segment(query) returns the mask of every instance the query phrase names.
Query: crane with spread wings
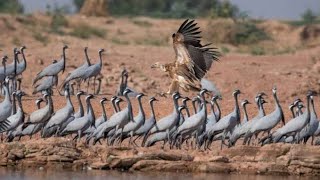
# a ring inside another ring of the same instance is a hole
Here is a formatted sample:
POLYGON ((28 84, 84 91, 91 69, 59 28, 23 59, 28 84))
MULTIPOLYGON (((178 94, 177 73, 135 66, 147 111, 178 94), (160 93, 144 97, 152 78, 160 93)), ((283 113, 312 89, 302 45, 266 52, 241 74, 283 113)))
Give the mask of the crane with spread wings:
POLYGON ((171 94, 174 92, 179 91, 180 86, 185 91, 193 90, 191 91, 199 91, 201 88, 201 79, 205 76, 206 72, 210 69, 213 61, 219 61, 220 54, 217 49, 213 47, 209 47, 212 43, 203 45, 201 43, 201 38, 199 28, 196 23, 192 20, 186 19, 181 25, 176 33, 172 34, 173 43, 173 47, 176 55, 174 62, 163 64, 157 62, 150 67, 153 68, 158 68, 163 71, 169 73, 169 75, 172 79, 172 81, 167 94, 171 94))

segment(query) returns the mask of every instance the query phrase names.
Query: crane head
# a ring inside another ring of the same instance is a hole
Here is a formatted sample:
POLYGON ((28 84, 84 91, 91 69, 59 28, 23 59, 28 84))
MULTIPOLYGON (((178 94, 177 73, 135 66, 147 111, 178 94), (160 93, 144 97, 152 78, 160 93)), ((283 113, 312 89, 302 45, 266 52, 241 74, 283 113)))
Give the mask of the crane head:
POLYGON ((186 96, 187 97, 183 97, 182 100, 184 102, 188 102, 186 101, 192 100, 190 98, 186 96))
POLYGON ((261 99, 261 100, 261 104, 269 103, 266 101, 267 100, 261 99))
POLYGON ((6 55, 2 57, 2 61, 3 67, 7 61, 8 57, 8 55, 7 57, 6 55))
POLYGON ((299 98, 297 98, 293 103, 294 106, 297 106, 298 104, 304 102, 299 98))
POLYGON ((176 92, 172 94, 172 98, 175 100, 179 100, 177 99, 181 98, 181 96, 179 92, 176 92))
POLYGON ((203 94, 209 91, 206 89, 202 89, 199 94, 202 96, 205 95, 203 94))
POLYGON ((23 91, 18 90, 16 93, 17 96, 20 97, 28 95, 23 91))
POLYGON ((20 51, 24 51, 22 50, 27 49, 26 46, 22 46, 20 49, 20 51))
POLYGON ((140 93, 135 97, 138 99, 144 97, 142 96, 147 96, 145 94, 141 93, 140 93))
POLYGON ((178 107, 178 111, 181 113, 183 109, 186 109, 186 106, 183 105, 178 107))
POLYGON ((293 103, 289 105, 289 110, 292 110, 295 106, 293 103))
POLYGON ((259 92, 256 96, 256 98, 263 98, 264 96, 268 97, 266 96, 268 95, 263 92, 259 92))
POLYGON ((99 54, 101 55, 105 50, 103 48, 99 50, 99 54))
POLYGON ((131 90, 127 88, 126 88, 123 93, 124 97, 125 96, 129 93, 133 91, 131 90))
POLYGON ((89 94, 86 98, 87 99, 93 99, 94 97, 94 95, 93 94, 89 94))
POLYGON ((77 97, 78 96, 85 94, 83 90, 82 92, 81 90, 77 93, 77 97))
POLYGON ((37 104, 38 104, 44 101, 43 98, 39 98, 34 102, 37 104))
POLYGON ((119 97, 115 96, 112 96, 110 100, 112 102, 113 102, 119 97))
POLYGON ((309 90, 307 93, 308 98, 309 97, 313 96, 317 96, 317 92, 313 91, 314 90, 309 90))
POLYGON ((246 99, 242 101, 241 105, 244 106, 247 104, 252 104, 247 100, 246 99))
POLYGON ((277 90, 277 87, 275 85, 272 89, 273 94, 276 94, 277 90))
POLYGON ((237 90, 234 90, 233 95, 234 96, 241 94, 241 91, 239 89, 235 89, 237 90))
POLYGON ((63 50, 68 49, 68 47, 69 46, 65 45, 63 46, 63 50))
POLYGON ((124 100, 122 98, 118 97, 117 98, 115 101, 117 103, 122 102, 124 100))
POLYGON ((222 96, 220 95, 216 95, 214 96, 213 96, 211 100, 213 101, 218 100, 216 99, 222 100, 222 96))
POLYGON ((100 101, 101 104, 107 101, 107 98, 103 97, 100 101))
POLYGON ((150 100, 150 102, 154 101, 158 101, 155 97, 151 97, 150 100))

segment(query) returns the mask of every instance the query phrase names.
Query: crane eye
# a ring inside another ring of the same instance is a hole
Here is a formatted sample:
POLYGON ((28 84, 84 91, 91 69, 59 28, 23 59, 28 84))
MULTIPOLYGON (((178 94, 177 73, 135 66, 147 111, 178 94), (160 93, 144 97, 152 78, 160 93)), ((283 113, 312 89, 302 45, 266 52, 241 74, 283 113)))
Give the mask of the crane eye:
POLYGON ((174 38, 176 34, 174 32, 172 35, 172 38, 174 38))

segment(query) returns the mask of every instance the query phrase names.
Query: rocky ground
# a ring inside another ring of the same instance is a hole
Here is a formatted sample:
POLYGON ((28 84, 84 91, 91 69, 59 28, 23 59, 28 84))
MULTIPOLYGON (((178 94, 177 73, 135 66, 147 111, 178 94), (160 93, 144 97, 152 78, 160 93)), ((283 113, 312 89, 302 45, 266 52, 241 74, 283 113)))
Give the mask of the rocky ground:
POLYGON ((76 144, 65 138, 52 138, 45 140, 29 141, 27 140, 19 142, 7 143, 0 144, 0 165, 4 167, 27 168, 64 169, 72 169, 76 170, 83 169, 101 169, 105 170, 112 169, 118 170, 139 171, 179 172, 208 173, 230 173, 253 174, 303 175, 313 176, 320 175, 320 151, 319 147, 315 147, 302 145, 276 144, 268 145, 263 147, 251 146, 238 146, 228 149, 208 151, 188 150, 160 150, 157 148, 151 148, 107 147, 104 145, 99 145, 86 147, 84 144, 76 144))
MULTIPOLYGON (((98 48, 106 48, 102 72, 102 95, 98 95, 93 102, 96 118, 102 114, 98 99, 105 96, 110 98, 117 89, 121 70, 126 67, 130 73, 129 86, 150 96, 154 96, 158 93, 167 91, 170 80, 166 74, 149 68, 155 61, 170 62, 174 57, 170 37, 183 20, 169 20, 142 18, 88 18, 80 16, 67 16, 68 25, 62 28, 63 33, 52 32, 46 28, 51 26, 50 17, 45 15, 37 14, 28 16, 16 16, 0 15, 0 22, 1 54, 7 54, 12 58, 12 48, 18 46, 27 45, 26 56, 29 65, 22 77, 22 89, 29 94, 23 100, 24 109, 27 115, 36 109, 33 101, 42 95, 32 95, 32 79, 41 69, 51 63, 52 59, 59 59, 63 43, 71 47, 67 51, 67 68, 66 73, 60 75, 60 82, 66 77, 67 73, 83 63, 84 55, 83 50, 84 46, 89 46, 89 54, 93 63, 98 62, 98 48), (69 34, 82 23, 105 30, 106 35, 102 37, 79 38, 69 34)), ((77 145, 64 138, 54 138, 47 140, 40 140, 37 136, 31 140, 23 138, 21 142, 5 143, 0 144, 1 166, 72 168, 120 169, 146 171, 148 170, 167 171, 216 172, 241 173, 284 174, 294 174, 319 175, 320 163, 320 148, 308 145, 286 145, 280 144, 261 147, 245 146, 238 145, 229 149, 208 151, 166 150, 158 150, 160 146, 148 149, 142 148, 130 148, 108 147, 101 145, 86 147, 82 144, 77 145)), ((274 108, 271 90, 275 84, 278 89, 278 95, 285 114, 286 121, 290 120, 290 113, 287 107, 295 98, 299 97, 303 99, 308 89, 320 90, 320 47, 314 44, 307 46, 301 43, 298 36, 302 28, 293 28, 278 22, 271 21, 259 24, 273 35, 273 39, 266 43, 278 53, 268 53, 262 56, 254 56, 246 52, 242 52, 240 47, 234 47, 230 45, 217 44, 218 48, 228 47, 231 51, 223 55, 219 62, 215 63, 206 78, 213 81, 220 90, 223 97, 221 104, 223 116, 233 110, 233 100, 231 94, 234 89, 240 89, 243 93, 239 99, 249 99, 252 103, 256 93, 263 90, 268 94, 266 108, 267 113, 271 112, 274 108), (295 49, 285 49, 291 44, 295 49)), ((172 109, 172 99, 163 97, 157 97, 161 101, 155 103, 155 110, 158 119, 170 113, 172 109)), ((64 97, 56 95, 53 97, 55 109, 59 109, 65 105, 64 97)), ((207 34, 212 32, 207 19, 198 20, 202 31, 207 34)), ((248 109, 250 118, 256 114, 257 110, 255 105, 250 105, 248 109)), ((150 113, 146 98, 143 102, 148 117, 150 113)), ((109 117, 113 111, 109 103, 106 108, 109 117)), ((315 100, 316 110, 320 114, 318 98, 315 100)), ((134 113, 138 110, 135 100, 134 113)), ((77 104, 74 97, 72 98, 77 110, 77 104)), ((194 95, 195 93, 183 93, 183 95, 194 95)))

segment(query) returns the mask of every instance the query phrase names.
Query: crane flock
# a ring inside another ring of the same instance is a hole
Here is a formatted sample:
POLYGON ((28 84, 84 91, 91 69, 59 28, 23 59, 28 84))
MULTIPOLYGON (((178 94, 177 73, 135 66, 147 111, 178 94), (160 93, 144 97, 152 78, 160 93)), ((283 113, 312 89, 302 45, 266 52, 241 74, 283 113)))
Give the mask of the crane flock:
POLYGON ((55 97, 53 93, 53 86, 57 87, 59 73, 65 72, 66 62, 66 50, 69 46, 63 46, 61 60, 55 61, 37 74, 33 82, 35 94, 41 91, 42 95, 35 102, 37 110, 28 113, 24 111, 22 100, 26 93, 22 90, 20 85, 23 74, 27 67, 27 62, 24 54, 25 46, 19 49, 14 48, 14 59, 11 64, 7 64, 8 56, 2 58, 2 67, 0 67, 0 77, 2 92, 4 98, 0 104, 0 131, 3 141, 11 142, 20 139, 24 136, 33 137, 36 133, 42 138, 70 136, 75 141, 82 141, 91 145, 98 143, 102 144, 104 139, 108 146, 120 146, 125 139, 129 139, 128 146, 149 147, 163 141, 162 148, 168 144, 169 149, 176 148, 180 150, 183 146, 207 150, 211 149, 213 141, 220 141, 220 149, 225 146, 230 147, 237 145, 242 138, 242 145, 263 145, 273 143, 307 143, 311 137, 311 145, 315 145, 314 138, 320 135, 320 123, 315 110, 314 99, 317 93, 310 90, 306 95, 305 107, 301 99, 297 99, 288 107, 292 113, 292 119, 286 122, 284 117, 283 110, 277 95, 277 88, 273 87, 272 94, 275 104, 274 110, 267 114, 264 109, 266 93, 260 91, 254 99, 257 109, 257 115, 252 118, 248 117, 247 106, 251 103, 247 100, 240 101, 241 91, 237 89, 232 94, 234 101, 234 109, 228 113, 222 113, 219 103, 222 99, 221 95, 215 95, 209 94, 207 89, 201 89, 195 97, 184 97, 178 92, 174 92, 171 97, 173 102, 172 112, 163 117, 157 117, 156 113, 159 109, 154 108, 155 102, 159 100, 152 96, 148 101, 149 109, 142 105, 147 95, 135 91, 127 86, 128 73, 125 69, 121 74, 121 83, 115 96, 110 97, 110 100, 104 97, 100 100, 102 114, 97 117, 91 103, 96 99, 95 95, 100 88, 94 89, 93 94, 79 90, 73 90, 74 84, 86 81, 88 88, 91 77, 95 80, 101 72, 102 66, 102 55, 104 49, 98 50, 99 58, 98 63, 92 64, 89 59, 86 48, 84 48, 85 56, 84 63, 68 74, 66 78, 58 88, 64 91, 65 105, 59 109, 54 109, 55 97), (113 108, 113 114, 109 117, 105 107, 109 100, 113 108), (138 102, 138 108, 131 103, 132 98, 136 98, 138 102), (76 96, 77 102, 72 102, 71 96, 76 96), (133 109, 139 109, 138 114, 134 115, 133 109), (127 104, 123 109, 120 105, 121 102, 127 104), (85 95, 85 107, 82 101, 85 95), (141 139, 138 146, 137 139, 141 139), (20 54, 23 60, 19 60, 20 54), (78 105, 78 111, 74 111, 78 105), (191 100, 192 106, 188 105, 191 100), (41 105, 43 101, 46 105, 41 105), (42 78, 43 80, 37 84, 42 78))

